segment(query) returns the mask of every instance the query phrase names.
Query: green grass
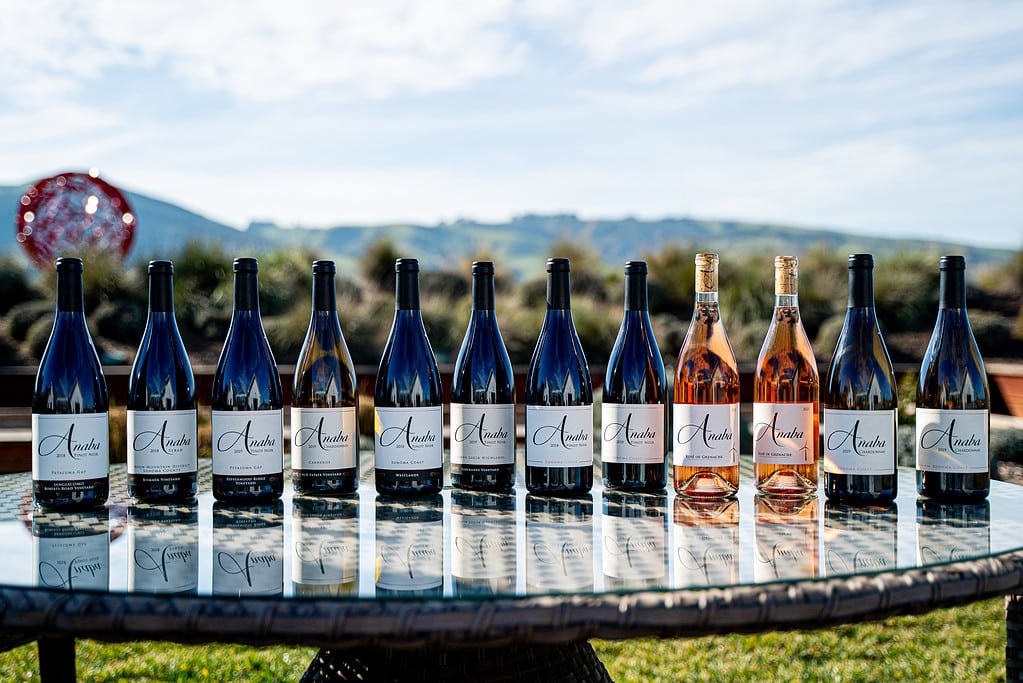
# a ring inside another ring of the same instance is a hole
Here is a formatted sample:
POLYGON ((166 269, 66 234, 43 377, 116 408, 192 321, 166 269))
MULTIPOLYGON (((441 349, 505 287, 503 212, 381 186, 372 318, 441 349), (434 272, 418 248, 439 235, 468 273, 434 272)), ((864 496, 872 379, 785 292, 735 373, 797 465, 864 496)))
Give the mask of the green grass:
MULTIPOLYGON (((808 632, 774 633, 756 636, 718 636, 696 639, 670 640, 646 639, 620 642, 596 641, 594 647, 616 681, 835 681, 953 680, 994 681, 1004 679, 1004 601, 999 598, 964 607, 930 614, 808 632)), ((103 682, 203 681, 260 682, 298 680, 316 650, 281 647, 258 649, 230 646, 183 646, 154 643, 107 644, 81 640, 77 647, 79 680, 103 682)), ((38 661, 34 644, 0 654, 0 677, 5 681, 38 681, 38 661)))

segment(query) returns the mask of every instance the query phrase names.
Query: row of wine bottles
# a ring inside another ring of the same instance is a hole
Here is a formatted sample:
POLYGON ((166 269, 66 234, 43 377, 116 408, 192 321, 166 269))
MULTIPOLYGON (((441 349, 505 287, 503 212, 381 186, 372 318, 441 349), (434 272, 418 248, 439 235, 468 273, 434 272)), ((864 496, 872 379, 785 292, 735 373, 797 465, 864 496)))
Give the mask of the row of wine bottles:
MULTIPOLYGON (((766 496, 806 496, 816 491, 822 451, 825 493, 838 501, 887 501, 897 495, 896 448, 898 400, 894 375, 874 311, 871 255, 857 254, 849 258, 849 307, 822 395, 817 365, 799 316, 796 257, 775 258, 775 312, 755 369, 753 450, 755 485, 766 496)), ((80 259, 58 258, 57 310, 53 332, 41 361, 33 399, 33 493, 40 507, 80 506, 100 503, 108 497, 108 397, 102 371, 85 322, 80 259)), ((964 258, 942 256, 938 320, 922 365, 917 395, 917 475, 920 494, 946 500, 973 501, 987 496, 989 403, 986 374, 965 311, 964 258)), ((234 259, 234 310, 212 391, 213 496, 221 500, 276 499, 283 491, 283 403, 280 377, 260 321, 256 259, 234 259)), ((171 262, 154 260, 149 266, 150 313, 130 377, 127 420, 129 494, 139 500, 191 498, 197 491, 196 383, 174 318, 171 262)), ((695 312, 676 367, 670 440, 678 494, 707 498, 734 496, 739 484, 739 372, 722 323, 717 298, 717 254, 697 254, 695 312)), ((443 403, 440 375, 421 317, 417 260, 396 260, 396 311, 377 374, 374 399, 376 489, 383 495, 429 496, 443 487, 443 403)), ((589 370, 571 314, 568 258, 547 260, 547 310, 525 383, 525 485, 535 494, 571 495, 589 492, 593 481, 593 393, 589 370)), ((311 322, 295 370, 291 418, 293 486, 298 493, 336 495, 354 492, 358 486, 357 383, 336 310, 333 261, 314 261, 311 322)), ((604 486, 617 490, 663 491, 667 483, 666 379, 647 307, 646 263, 632 260, 625 265, 625 312, 604 379, 601 431, 604 486)), ((510 491, 515 476, 515 379, 495 316, 493 263, 475 262, 472 271, 472 315, 453 373, 450 413, 450 472, 455 488, 510 491)))

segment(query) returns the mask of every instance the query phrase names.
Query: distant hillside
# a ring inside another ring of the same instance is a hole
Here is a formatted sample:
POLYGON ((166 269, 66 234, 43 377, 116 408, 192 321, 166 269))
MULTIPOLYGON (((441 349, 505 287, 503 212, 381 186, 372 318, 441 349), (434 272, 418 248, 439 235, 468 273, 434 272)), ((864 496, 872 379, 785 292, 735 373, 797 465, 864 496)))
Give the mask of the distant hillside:
MULTIPOLYGON (((133 193, 127 193, 139 221, 131 259, 149 258, 176 251, 189 240, 220 243, 233 254, 252 253, 288 247, 305 248, 350 268, 369 244, 385 236, 393 239, 403 253, 419 258, 427 268, 454 266, 466 257, 484 253, 502 263, 504 268, 521 276, 539 274, 552 242, 562 239, 578 240, 595 248, 608 263, 619 263, 654 252, 670 242, 688 245, 694 250, 737 254, 752 253, 802 253, 819 244, 842 253, 865 252, 880 254, 911 250, 964 254, 972 267, 1007 261, 1013 253, 1008 250, 973 247, 934 241, 892 239, 854 235, 836 231, 687 218, 673 218, 654 221, 632 220, 584 220, 570 214, 520 216, 507 223, 481 223, 466 219, 432 226, 416 225, 344 226, 328 228, 285 228, 257 222, 241 231, 164 201, 133 193)), ((0 230, 0 252, 18 251, 13 222, 23 187, 0 186, 0 217, 8 215, 8 230, 0 230)))

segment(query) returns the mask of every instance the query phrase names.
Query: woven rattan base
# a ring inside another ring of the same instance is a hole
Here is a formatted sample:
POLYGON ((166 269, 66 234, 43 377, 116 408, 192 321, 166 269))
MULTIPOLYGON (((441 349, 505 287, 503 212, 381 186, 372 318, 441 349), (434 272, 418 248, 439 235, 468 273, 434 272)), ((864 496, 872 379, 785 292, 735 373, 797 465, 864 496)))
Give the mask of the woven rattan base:
POLYGON ((485 681, 489 683, 528 681, 544 682, 565 681, 610 682, 611 678, 589 644, 583 642, 556 646, 511 646, 503 648, 441 650, 338 650, 322 649, 314 658, 302 679, 302 683, 331 683, 345 681, 399 682, 426 681, 454 682, 459 681, 485 681))

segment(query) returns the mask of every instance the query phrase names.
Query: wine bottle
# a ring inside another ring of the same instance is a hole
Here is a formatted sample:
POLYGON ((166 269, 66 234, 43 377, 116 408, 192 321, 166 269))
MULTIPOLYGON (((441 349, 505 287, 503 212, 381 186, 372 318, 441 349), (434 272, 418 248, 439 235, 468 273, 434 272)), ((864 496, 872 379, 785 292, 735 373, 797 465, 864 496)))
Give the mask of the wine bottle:
POLYGON ((603 389, 601 435, 603 484, 609 490, 662 492, 666 485, 665 405, 666 381, 663 363, 650 321, 647 299, 647 264, 643 261, 630 261, 625 264, 625 297, 623 321, 609 358, 603 389))
POLYGON ((176 323, 172 284, 173 264, 169 261, 149 261, 149 310, 147 324, 129 376, 127 407, 127 491, 136 501, 191 500, 197 492, 197 473, 198 467, 196 389, 191 366, 176 323))
POLYGON ((472 311, 467 331, 454 367, 450 411, 450 449, 452 485, 458 488, 508 493, 512 488, 515 474, 515 387, 511 363, 496 320, 494 305, 494 264, 486 261, 477 261, 472 264, 472 311))
POLYGON ((943 256, 940 260, 939 305, 938 317, 923 360, 917 386, 916 413, 916 460, 918 492, 924 496, 948 502, 977 502, 987 497, 990 485, 989 454, 990 393, 986 372, 967 316, 965 294, 965 259, 961 256, 943 256))
POLYGON ((332 260, 313 261, 312 310, 310 324, 295 368, 291 414, 291 451, 293 488, 296 493, 338 495, 356 492, 359 480, 359 452, 357 418, 358 406, 358 387, 353 363, 342 332, 336 308, 335 276, 336 268, 332 260))
POLYGON ((423 323, 419 295, 419 265, 417 259, 401 258, 396 261, 396 303, 394 320, 380 362, 375 385, 375 474, 377 491, 382 494, 405 496, 426 496, 438 493, 443 485, 443 399, 439 370, 423 323))
POLYGON ((60 258, 56 260, 57 288, 55 321, 37 372, 32 399, 32 468, 33 494, 36 505, 48 508, 90 507, 105 504, 109 493, 109 445, 108 390, 97 353, 87 327, 82 286, 82 261, 77 258, 60 258))
POLYGON ((874 261, 870 254, 854 254, 849 257, 849 298, 845 320, 828 372, 823 398, 823 463, 825 492, 830 499, 843 502, 883 503, 893 501, 897 493, 897 475, 896 448, 898 399, 893 367, 879 328, 874 305, 872 270, 874 261))
POLYGON ((253 501, 279 498, 283 491, 283 447, 282 388, 278 370, 262 326, 258 301, 257 260, 253 258, 236 258, 234 262, 234 308, 228 333, 214 376, 212 396, 212 452, 213 494, 220 501, 253 501))
POLYGON ((568 258, 552 258, 547 261, 547 297, 546 314, 527 374, 526 387, 526 418, 525 475, 527 489, 533 493, 570 495, 586 493, 593 487, 593 440, 592 387, 590 373, 573 320, 570 303, 570 264, 568 258))
POLYGON ((696 254, 696 290, 693 317, 678 357, 674 382, 673 435, 674 485, 677 493, 687 497, 720 498, 735 495, 739 486, 739 458, 740 380, 735 357, 721 320, 718 299, 718 254, 696 254))
POLYGON ((797 290, 797 258, 792 256, 778 256, 775 260, 775 286, 776 300, 773 318, 758 359, 754 377, 753 444, 754 476, 757 489, 765 495, 786 496, 806 496, 817 489, 819 452, 819 376, 815 358, 800 319, 797 290))

